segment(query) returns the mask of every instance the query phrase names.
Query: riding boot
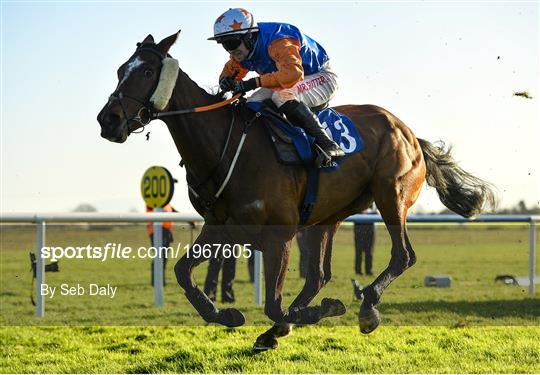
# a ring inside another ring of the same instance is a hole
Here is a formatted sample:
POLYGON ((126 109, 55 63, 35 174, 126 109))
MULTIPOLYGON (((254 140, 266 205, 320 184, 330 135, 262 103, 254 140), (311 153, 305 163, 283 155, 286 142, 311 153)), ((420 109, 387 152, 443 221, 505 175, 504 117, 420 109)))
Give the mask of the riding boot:
POLYGON ((323 157, 317 160, 317 166, 322 167, 330 165, 346 155, 341 148, 330 138, 320 123, 317 116, 309 109, 305 103, 295 100, 290 100, 283 104, 279 109, 288 119, 292 123, 303 128, 307 134, 315 139, 315 143, 318 145, 322 152, 323 157))

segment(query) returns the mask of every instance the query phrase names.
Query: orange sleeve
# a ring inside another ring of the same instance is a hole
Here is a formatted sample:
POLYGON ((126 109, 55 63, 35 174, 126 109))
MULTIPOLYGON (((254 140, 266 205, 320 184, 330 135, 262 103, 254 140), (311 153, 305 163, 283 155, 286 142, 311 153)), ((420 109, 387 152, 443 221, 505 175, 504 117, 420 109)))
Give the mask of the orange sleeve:
POLYGON ((231 58, 225 65, 219 77, 220 82, 224 77, 234 76, 235 72, 239 72, 238 73, 235 78, 235 80, 241 80, 246 76, 249 71, 233 59, 231 58))
POLYGON ((275 63, 278 71, 262 75, 260 78, 261 87, 272 88, 290 88, 303 79, 304 75, 302 64, 302 60, 299 52, 300 48, 300 42, 297 40, 289 38, 281 38, 272 42, 269 47, 268 50, 270 56, 275 63))

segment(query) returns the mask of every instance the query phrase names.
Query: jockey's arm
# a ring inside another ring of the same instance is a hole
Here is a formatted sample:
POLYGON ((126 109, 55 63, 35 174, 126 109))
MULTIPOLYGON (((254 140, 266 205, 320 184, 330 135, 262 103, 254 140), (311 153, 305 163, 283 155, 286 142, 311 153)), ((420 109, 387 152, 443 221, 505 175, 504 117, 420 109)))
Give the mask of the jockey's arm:
POLYGON ((292 87, 304 78, 304 73, 302 65, 302 59, 300 55, 300 41, 289 38, 281 38, 272 42, 269 46, 268 50, 270 56, 276 65, 277 71, 260 76, 259 81, 259 86, 272 89, 277 88, 287 89, 292 87))
POLYGON ((237 62, 231 58, 225 65, 219 77, 220 82, 223 78, 232 76, 236 73, 235 80, 239 81, 243 79, 247 74, 249 71, 237 62))

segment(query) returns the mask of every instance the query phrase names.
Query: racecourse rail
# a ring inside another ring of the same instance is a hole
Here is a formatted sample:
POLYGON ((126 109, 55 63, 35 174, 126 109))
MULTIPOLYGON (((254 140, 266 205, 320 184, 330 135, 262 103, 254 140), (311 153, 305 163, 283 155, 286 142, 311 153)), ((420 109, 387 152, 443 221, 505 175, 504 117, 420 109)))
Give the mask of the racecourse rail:
MULTIPOLYGON (((46 223, 104 223, 153 222, 154 228, 154 245, 157 249, 161 246, 162 234, 161 222, 168 221, 186 223, 199 223, 205 221, 200 215, 159 212, 151 213, 122 213, 118 214, 100 213, 4 213, 0 214, 0 223, 36 223, 36 256, 37 260, 36 287, 36 306, 35 317, 43 317, 45 310, 44 299, 41 294, 41 286, 45 281, 45 265, 44 260, 41 256, 41 250, 45 245, 46 223)), ((473 219, 466 219, 457 215, 412 215, 407 217, 407 222, 430 223, 529 223, 529 294, 535 295, 535 268, 536 224, 540 219, 540 215, 481 215, 473 219)), ((162 258, 156 257, 154 264, 154 304, 160 306, 163 302, 163 275, 162 258)), ((255 304, 262 305, 261 279, 262 259, 260 251, 254 251, 255 291, 255 304)), ((344 221, 356 223, 372 223, 383 222, 381 216, 370 214, 360 214, 349 217, 344 221)))

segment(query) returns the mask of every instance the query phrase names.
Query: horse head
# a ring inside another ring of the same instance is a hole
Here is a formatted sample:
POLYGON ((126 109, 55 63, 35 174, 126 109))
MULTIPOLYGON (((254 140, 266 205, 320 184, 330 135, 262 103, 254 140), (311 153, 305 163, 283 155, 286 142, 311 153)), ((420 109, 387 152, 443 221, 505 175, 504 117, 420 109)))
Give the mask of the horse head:
POLYGON ((124 63, 117 70, 118 82, 116 89, 110 96, 108 101, 96 117, 101 127, 101 136, 112 142, 123 143, 131 133, 149 123, 152 119, 152 113, 164 110, 169 103, 179 73, 178 61, 170 57, 168 53, 170 47, 177 41, 180 31, 164 39, 158 43, 154 42, 152 35, 148 35, 143 41, 137 44, 137 48, 133 55, 124 63))

